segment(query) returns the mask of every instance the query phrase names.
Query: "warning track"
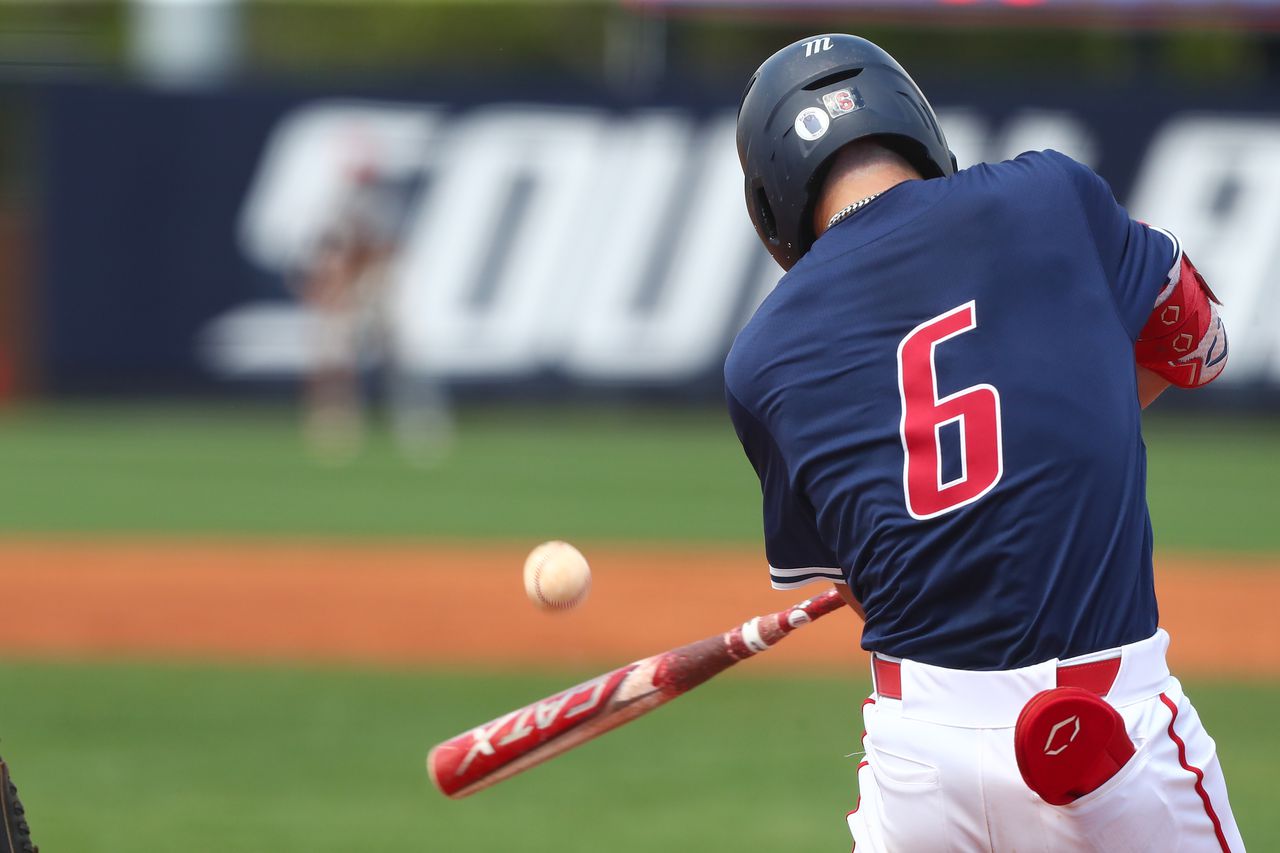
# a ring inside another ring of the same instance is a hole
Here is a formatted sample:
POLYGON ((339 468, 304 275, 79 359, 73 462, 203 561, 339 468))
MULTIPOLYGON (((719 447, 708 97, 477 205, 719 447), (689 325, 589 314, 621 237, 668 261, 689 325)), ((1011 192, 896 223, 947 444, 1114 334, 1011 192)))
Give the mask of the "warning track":
MULTIPOLYGON (((100 541, 0 541, 0 585, 6 606, 0 624, 0 653, 8 657, 289 662, 500 668, 610 665, 641 657, 729 628, 753 615, 783 608, 822 587, 787 593, 771 591, 759 552, 751 548, 605 545, 583 546, 594 571, 591 596, 573 612, 548 614, 535 609, 524 597, 520 570, 529 544, 374 544, 319 542, 112 540, 100 541)), ((1273 603, 1280 598, 1280 557, 1168 556, 1156 561, 1163 624, 1173 636, 1172 663, 1179 672, 1229 677, 1274 678, 1280 675, 1280 623, 1272 617, 1273 603)), ((855 616, 836 614, 808 628, 752 665, 752 670, 864 671, 855 616)))

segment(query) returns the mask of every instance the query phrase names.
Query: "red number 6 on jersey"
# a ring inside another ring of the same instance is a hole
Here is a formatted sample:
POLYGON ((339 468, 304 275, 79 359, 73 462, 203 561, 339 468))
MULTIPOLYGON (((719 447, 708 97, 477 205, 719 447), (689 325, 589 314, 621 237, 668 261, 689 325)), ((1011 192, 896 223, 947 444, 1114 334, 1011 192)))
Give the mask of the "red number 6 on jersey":
POLYGON ((974 385, 939 399, 933 350, 941 343, 977 327, 975 301, 971 301, 920 324, 901 340, 897 354, 898 379, 902 408, 900 434, 905 453, 903 478, 907 509, 914 519, 929 519, 971 503, 986 494, 998 483, 1003 469, 999 391, 989 384, 974 385), (958 423, 960 439, 960 477, 944 483, 940 428, 951 423, 958 423))

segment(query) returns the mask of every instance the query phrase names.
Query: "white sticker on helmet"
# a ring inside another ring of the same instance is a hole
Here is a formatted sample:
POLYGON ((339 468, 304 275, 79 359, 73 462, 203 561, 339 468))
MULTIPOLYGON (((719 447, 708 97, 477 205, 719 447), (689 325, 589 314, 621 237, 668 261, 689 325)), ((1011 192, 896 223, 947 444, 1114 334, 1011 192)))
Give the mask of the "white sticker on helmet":
POLYGON ((794 126, 797 134, 803 139, 813 141, 823 136, 829 128, 830 120, 825 110, 814 107, 810 107, 803 110, 797 115, 794 126))

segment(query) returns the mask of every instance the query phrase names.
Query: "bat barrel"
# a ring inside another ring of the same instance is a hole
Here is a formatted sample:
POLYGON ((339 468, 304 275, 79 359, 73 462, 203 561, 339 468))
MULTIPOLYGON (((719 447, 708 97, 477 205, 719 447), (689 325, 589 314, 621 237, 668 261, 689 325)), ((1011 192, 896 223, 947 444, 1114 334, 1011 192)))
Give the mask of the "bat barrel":
MULTIPOLYGON (((438 789, 447 796, 458 797, 479 789, 476 784, 486 780, 490 784, 518 771, 509 768, 515 763, 596 719, 610 702, 629 675, 647 661, 641 661, 625 666, 516 710, 441 743, 432 749, 427 760, 429 774, 438 789)), ((545 753, 544 758, 563 749, 545 753)), ((532 765, 526 762, 517 769, 532 765)))
POLYGON ((627 665, 509 713, 435 746, 427 756, 428 773, 438 790, 452 798, 462 798, 520 772, 640 716, 708 680, 744 658, 768 649, 795 629, 843 606, 843 600, 833 590, 783 611, 754 619, 724 634, 711 637, 627 665))

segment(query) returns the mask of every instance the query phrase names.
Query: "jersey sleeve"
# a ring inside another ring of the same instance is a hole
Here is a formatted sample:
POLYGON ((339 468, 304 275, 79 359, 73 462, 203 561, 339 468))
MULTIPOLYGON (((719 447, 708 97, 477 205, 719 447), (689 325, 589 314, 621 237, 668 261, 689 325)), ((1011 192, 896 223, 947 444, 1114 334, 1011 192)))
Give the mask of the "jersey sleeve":
POLYGON ((792 589, 814 581, 844 582, 844 576, 834 555, 821 539, 812 505, 793 485, 786 463, 776 442, 767 429, 730 391, 726 395, 731 419, 745 452, 760 479, 763 502, 764 538, 772 585, 775 589, 792 589))
POLYGON ((1116 200, 1108 183, 1087 166, 1057 152, 1047 151, 1047 155, 1065 172, 1079 200, 1105 273, 1109 281, 1120 318, 1132 340, 1136 340, 1162 291, 1176 276, 1182 253, 1176 238, 1168 232, 1133 219, 1116 200))

